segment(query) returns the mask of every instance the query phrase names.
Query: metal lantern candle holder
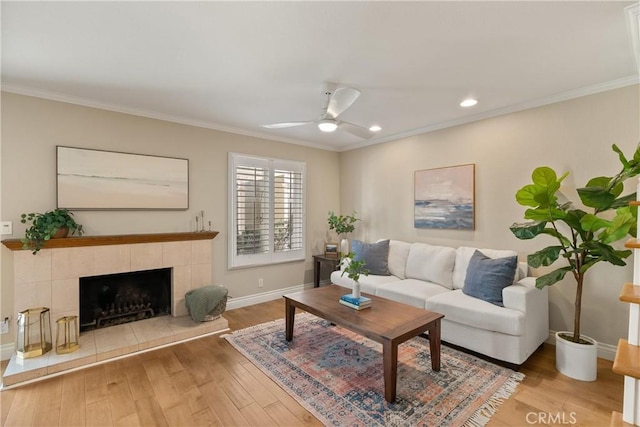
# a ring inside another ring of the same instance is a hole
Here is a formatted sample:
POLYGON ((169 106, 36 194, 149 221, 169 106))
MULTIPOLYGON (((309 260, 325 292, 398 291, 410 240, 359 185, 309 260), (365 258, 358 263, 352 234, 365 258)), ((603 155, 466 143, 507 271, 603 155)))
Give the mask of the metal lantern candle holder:
POLYGON ((52 349, 50 314, 49 308, 43 307, 24 310, 18 313, 17 344, 17 357, 24 359, 40 356, 46 353, 52 349))
POLYGON ((75 316, 66 316, 56 320, 57 325, 56 346, 56 353, 61 354, 70 353, 75 351, 79 348, 78 337, 78 323, 77 321, 78 317, 74 315, 75 316))

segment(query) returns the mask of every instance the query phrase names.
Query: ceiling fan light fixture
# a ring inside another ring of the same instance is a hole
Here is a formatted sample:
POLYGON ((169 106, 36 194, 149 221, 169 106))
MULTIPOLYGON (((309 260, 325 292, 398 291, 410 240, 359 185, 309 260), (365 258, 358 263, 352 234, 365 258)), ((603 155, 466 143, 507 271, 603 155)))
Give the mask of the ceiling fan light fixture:
POLYGON ((336 130, 337 128, 337 123, 333 120, 325 119, 318 122, 318 127, 321 131, 326 132, 332 132, 336 130))

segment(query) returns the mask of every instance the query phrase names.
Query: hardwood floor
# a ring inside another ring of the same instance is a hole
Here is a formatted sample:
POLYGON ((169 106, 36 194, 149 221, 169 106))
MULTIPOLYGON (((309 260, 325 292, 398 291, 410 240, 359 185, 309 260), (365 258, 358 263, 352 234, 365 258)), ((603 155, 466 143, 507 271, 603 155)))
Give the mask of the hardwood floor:
MULTIPOLYGON (((119 360, 0 393, 1 403, 1 422, 3 426, 76 426, 80 425, 101 426, 194 426, 198 425, 225 426, 308 426, 321 425, 319 421, 225 341, 216 335, 119 360)), ((611 371, 612 361, 598 360, 598 381, 589 383, 572 380, 556 372, 554 364, 554 347, 547 346, 530 358, 520 370, 527 376, 513 396, 501 405, 489 426, 557 425, 609 426, 612 411, 622 411, 623 378, 611 371)), ((284 301, 278 300, 253 306, 227 311, 225 316, 234 330, 284 317, 284 301)))

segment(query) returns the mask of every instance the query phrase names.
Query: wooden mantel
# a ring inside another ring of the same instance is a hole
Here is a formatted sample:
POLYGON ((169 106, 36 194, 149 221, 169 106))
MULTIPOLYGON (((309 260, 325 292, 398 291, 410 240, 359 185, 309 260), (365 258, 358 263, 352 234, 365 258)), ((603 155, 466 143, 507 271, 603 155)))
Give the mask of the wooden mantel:
MULTIPOLYGON (((70 237, 49 240, 45 244, 44 249, 110 245, 115 245, 145 243, 152 243, 182 241, 214 239, 218 233, 217 231, 207 231, 203 232, 188 232, 145 234, 117 235, 70 237)), ((1 241, 3 245, 12 250, 22 250, 22 243, 20 239, 9 239, 1 241)))

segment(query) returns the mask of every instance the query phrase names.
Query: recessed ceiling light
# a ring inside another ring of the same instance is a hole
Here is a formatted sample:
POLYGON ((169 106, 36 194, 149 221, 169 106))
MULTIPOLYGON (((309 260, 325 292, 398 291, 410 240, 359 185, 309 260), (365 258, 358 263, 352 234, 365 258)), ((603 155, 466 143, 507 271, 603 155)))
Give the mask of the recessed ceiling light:
POLYGON ((336 130, 337 129, 337 125, 335 121, 334 120, 324 119, 325 120, 321 120, 318 124, 318 128, 322 131, 325 132, 332 132, 336 130))
POLYGON ((374 125, 370 127, 369 130, 373 132, 379 132, 382 128, 378 125, 374 125))
POLYGON ((460 106, 463 107, 471 107, 477 104, 479 102, 475 99, 469 98, 470 99, 466 99, 460 103, 460 106))

